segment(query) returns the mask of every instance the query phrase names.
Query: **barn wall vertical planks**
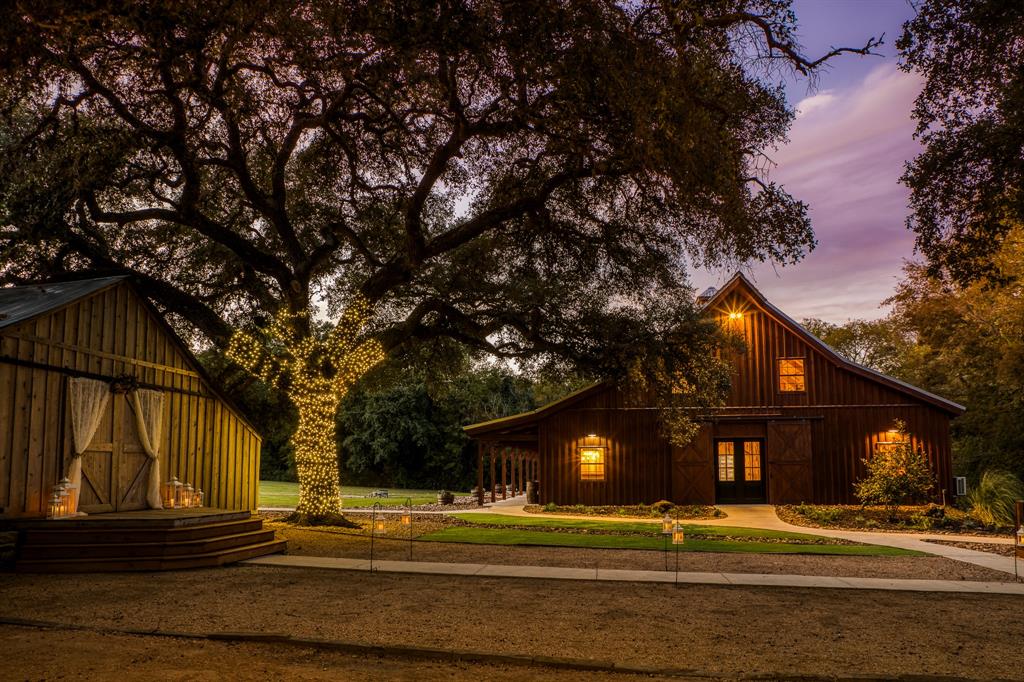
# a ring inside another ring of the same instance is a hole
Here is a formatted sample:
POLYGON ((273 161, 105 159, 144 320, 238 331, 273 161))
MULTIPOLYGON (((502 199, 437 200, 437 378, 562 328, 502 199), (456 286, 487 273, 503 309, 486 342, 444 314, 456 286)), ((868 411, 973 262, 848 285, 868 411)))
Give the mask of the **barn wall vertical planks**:
MULTIPOLYGON (((0 516, 43 516, 51 488, 63 476, 73 451, 66 384, 71 376, 87 376, 107 381, 128 374, 147 387, 165 392, 165 411, 160 448, 162 477, 176 476, 206 490, 206 505, 228 509, 255 509, 259 467, 260 437, 253 427, 217 392, 191 353, 127 280, 112 278, 59 285, 68 287, 54 299, 53 309, 46 309, 46 297, 37 291, 27 292, 39 299, 37 315, 8 323, 0 316, 0 516), (75 297, 75 286, 85 293, 75 297), (88 282, 97 282, 90 292, 88 282)), ((0 290, 0 308, 16 299, 17 288, 0 290)), ((117 485, 116 461, 112 466, 107 483, 117 485)))

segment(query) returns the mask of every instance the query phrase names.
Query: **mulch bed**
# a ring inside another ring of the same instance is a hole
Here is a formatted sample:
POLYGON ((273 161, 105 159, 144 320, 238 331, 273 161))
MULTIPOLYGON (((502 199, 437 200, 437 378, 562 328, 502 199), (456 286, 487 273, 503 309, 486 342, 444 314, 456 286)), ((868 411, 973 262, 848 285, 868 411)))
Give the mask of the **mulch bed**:
POLYGON ((1005 544, 956 541, 942 540, 925 540, 925 542, 950 546, 977 551, 987 552, 1009 557, 1014 556, 1014 549, 1013 545, 1005 544))
MULTIPOLYGON (((523 510, 530 513, 543 514, 567 514, 600 517, 637 518, 662 518, 665 512, 653 508, 649 505, 617 505, 597 506, 575 505, 526 505, 523 510)), ((682 520, 718 519, 725 518, 726 514, 712 505, 682 505, 671 508, 668 513, 673 517, 682 520)))
POLYGON ((896 522, 891 521, 887 510, 880 507, 862 507, 858 505, 780 505, 775 508, 777 516, 782 520, 793 525, 818 528, 870 532, 874 531, 911 533, 987 535, 1006 537, 1012 535, 1012 529, 987 527, 982 526, 971 519, 964 512, 947 506, 944 518, 925 521, 927 506, 902 506, 897 509, 896 522))

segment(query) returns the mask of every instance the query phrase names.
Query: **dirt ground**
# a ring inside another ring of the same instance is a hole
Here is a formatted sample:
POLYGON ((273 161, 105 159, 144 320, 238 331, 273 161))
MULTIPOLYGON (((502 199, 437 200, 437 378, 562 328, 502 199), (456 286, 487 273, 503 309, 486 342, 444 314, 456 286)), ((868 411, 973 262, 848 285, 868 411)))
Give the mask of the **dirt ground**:
POLYGON ((1014 546, 1009 544, 986 543, 976 542, 953 541, 941 540, 925 540, 929 542, 957 547, 961 548, 992 553, 1010 557, 1014 556, 1014 546))
MULTIPOLYGON (((815 575, 882 578, 906 578, 991 581, 1006 581, 1006 574, 982 567, 938 557, 877 557, 683 552, 678 556, 681 571, 815 575)), ((480 545, 449 543, 414 542, 411 549, 413 561, 443 561, 457 563, 475 563, 621 569, 662 570, 675 568, 675 555, 652 551, 480 545)), ((369 539, 326 528, 307 528, 268 522, 265 527, 276 529, 278 537, 289 540, 288 553, 300 555, 369 558, 369 539)), ((395 539, 393 534, 375 541, 374 553, 377 558, 404 560, 409 556, 409 541, 395 539)))
MULTIPOLYGON (((101 574, 77 576, 0 574, 0 616, 77 623, 91 626, 189 632, 263 632, 372 644, 395 644, 573 658, 699 670, 727 678, 745 675, 946 675, 977 679, 1020 678, 1020 659, 1007 653, 1019 650, 1024 621, 1021 598, 1015 596, 806 589, 579 582, 388 574, 243 566, 148 574, 101 574)), ((308 660, 293 650, 266 644, 262 654, 237 645, 225 659, 217 645, 178 640, 120 648, 98 636, 76 633, 25 636, 23 629, 0 629, 0 678, 19 679, 48 677, 60 660, 81 656, 96 669, 131 676, 158 669, 163 680, 173 677, 170 665, 213 666, 211 675, 238 677, 281 674, 320 675, 316 656, 308 660)), ((397 671, 420 669, 389 660, 378 667, 354 668, 354 679, 401 679, 397 671)), ((481 679, 481 670, 445 670, 436 675, 481 679)))
POLYGON ((0 641, 4 644, 5 658, 0 667, 0 680, 56 679, 87 680, 109 679, 110 671, 117 670, 118 680, 217 682, 223 680, 344 680, 348 682, 390 681, 427 682, 458 679, 504 682, 519 681, 530 682, 579 680, 582 676, 604 682, 636 681, 638 676, 588 672, 584 673, 527 666, 384 658, 261 644, 234 644, 207 641, 171 640, 160 637, 102 634, 0 626, 0 641))

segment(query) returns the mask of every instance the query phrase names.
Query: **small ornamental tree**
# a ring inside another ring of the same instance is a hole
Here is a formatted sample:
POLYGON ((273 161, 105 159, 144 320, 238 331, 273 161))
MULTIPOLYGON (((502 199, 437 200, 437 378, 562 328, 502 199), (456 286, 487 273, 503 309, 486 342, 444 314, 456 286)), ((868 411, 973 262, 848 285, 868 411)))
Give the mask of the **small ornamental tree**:
POLYGON ((863 505, 883 505, 888 509, 890 519, 894 518, 896 510, 900 503, 907 501, 915 501, 927 497, 934 484, 933 476, 923 451, 912 444, 904 423, 898 420, 897 429, 901 437, 901 442, 894 444, 892 448, 877 452, 872 458, 863 460, 867 468, 867 476, 855 484, 855 492, 863 505))

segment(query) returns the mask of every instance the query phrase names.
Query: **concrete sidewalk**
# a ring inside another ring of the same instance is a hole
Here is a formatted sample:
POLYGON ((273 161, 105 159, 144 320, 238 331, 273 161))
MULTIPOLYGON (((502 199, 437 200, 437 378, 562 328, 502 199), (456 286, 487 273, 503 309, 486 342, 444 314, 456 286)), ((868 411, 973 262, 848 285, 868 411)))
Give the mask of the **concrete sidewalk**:
MULTIPOLYGON (((1024 596, 1024 583, 904 579, 892 579, 794 575, 686 572, 661 571, 583 568, 472 564, 381 560, 373 562, 372 570, 383 572, 439 575, 626 582, 636 582, 775 587, 912 591, 919 592, 1004 594, 1024 596)), ((370 561, 364 559, 280 555, 270 555, 240 562, 249 565, 334 570, 371 571, 370 561)))

